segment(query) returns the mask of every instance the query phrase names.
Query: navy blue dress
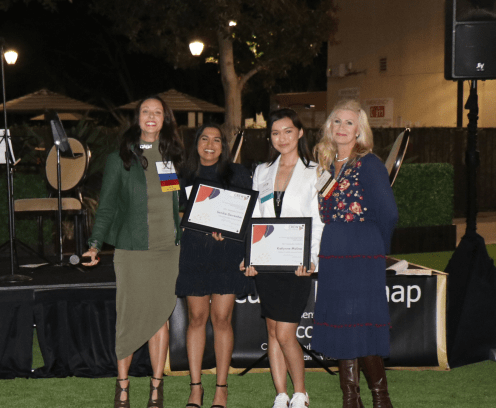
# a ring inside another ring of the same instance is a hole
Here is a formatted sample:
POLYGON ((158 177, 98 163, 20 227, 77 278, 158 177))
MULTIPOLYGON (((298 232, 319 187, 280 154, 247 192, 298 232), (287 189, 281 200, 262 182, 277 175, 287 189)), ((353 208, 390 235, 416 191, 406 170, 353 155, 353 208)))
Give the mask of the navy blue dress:
MULTIPOLYGON (((188 296, 202 296, 214 294, 236 294, 238 298, 255 292, 253 279, 245 276, 238 268, 244 256, 245 248, 245 243, 226 238, 222 241, 217 241, 208 233, 185 229, 182 234, 179 264, 179 273, 176 283, 176 295, 181 297, 188 296)), ((251 189, 252 181, 250 172, 240 164, 231 164, 232 174, 230 185, 242 188, 251 189)), ((211 166, 201 166, 199 178, 218 182, 222 182, 217 172, 217 165, 211 166)), ((184 187, 193 183, 187 183, 182 184, 181 199, 181 205, 186 202, 184 187)))
MULTIPOLYGON (((320 253, 317 301, 315 306, 312 348, 328 357, 336 359, 351 359, 372 355, 389 356, 389 341, 390 319, 386 293, 386 265, 385 254, 389 252, 391 236, 398 217, 397 209, 385 165, 374 154, 368 154, 356 162, 354 166, 345 168, 341 174, 338 187, 329 199, 319 198, 319 208, 322 221, 326 224, 322 236, 320 253)), ((334 166, 329 170, 334 173, 334 166)))

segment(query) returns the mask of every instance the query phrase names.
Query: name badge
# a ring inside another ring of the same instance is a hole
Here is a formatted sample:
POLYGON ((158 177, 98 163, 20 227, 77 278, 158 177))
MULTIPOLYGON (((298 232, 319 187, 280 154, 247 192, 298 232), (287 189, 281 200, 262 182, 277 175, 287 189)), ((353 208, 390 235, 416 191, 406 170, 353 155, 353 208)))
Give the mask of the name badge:
POLYGON ((325 198, 326 200, 329 199, 332 194, 337 187, 338 185, 337 181, 334 179, 330 178, 324 187, 320 190, 319 194, 325 198))
POLYGON ((165 163, 163 162, 156 162, 157 174, 158 172, 162 192, 169 192, 176 191, 180 190, 179 182, 173 163, 169 161, 165 163))
POLYGON ((273 188, 270 181, 265 181, 262 185, 260 189, 260 194, 259 192, 261 204, 271 199, 273 199, 274 195, 273 188))
POLYGON ((321 175, 318 179, 315 186, 318 191, 320 196, 326 199, 330 199, 329 198, 337 187, 337 183, 336 179, 333 179, 330 173, 326 169, 321 175))
POLYGON ((326 170, 324 170, 318 179, 315 185, 316 189, 320 192, 322 189, 324 187, 331 177, 331 174, 326 170))

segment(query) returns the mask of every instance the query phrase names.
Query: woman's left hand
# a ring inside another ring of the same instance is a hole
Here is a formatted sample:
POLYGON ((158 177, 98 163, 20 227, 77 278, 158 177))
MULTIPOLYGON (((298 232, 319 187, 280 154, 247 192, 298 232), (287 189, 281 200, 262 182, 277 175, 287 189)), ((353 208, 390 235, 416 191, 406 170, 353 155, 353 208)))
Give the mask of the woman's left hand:
POLYGON ((316 267, 312 261, 309 271, 305 268, 307 267, 299 266, 295 272, 296 275, 299 276, 308 276, 315 272, 316 267))
POLYGON ((213 232, 212 231, 212 235, 215 240, 219 241, 223 241, 225 238, 222 237, 221 233, 213 232))

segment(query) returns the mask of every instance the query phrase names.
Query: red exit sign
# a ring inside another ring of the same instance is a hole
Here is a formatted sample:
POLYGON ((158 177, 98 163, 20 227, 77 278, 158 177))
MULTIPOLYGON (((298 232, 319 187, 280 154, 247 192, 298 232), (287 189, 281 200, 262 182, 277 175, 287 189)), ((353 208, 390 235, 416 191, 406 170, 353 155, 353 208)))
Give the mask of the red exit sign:
POLYGON ((385 117, 385 106, 371 106, 370 109, 370 117, 373 118, 381 118, 385 117))

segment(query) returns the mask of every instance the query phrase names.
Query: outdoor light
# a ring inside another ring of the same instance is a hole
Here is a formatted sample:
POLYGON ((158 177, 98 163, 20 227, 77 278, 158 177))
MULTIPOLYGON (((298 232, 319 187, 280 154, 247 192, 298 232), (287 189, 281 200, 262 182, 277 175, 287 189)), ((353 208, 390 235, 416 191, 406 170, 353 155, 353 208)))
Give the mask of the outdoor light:
POLYGON ((193 56, 198 56, 202 53, 204 46, 203 42, 199 41, 194 41, 189 44, 190 50, 193 56))
POLYGON ((13 50, 9 50, 4 53, 4 56, 7 63, 8 64, 10 65, 15 64, 18 56, 17 52, 13 50))
POLYGON ((229 22, 229 26, 232 26, 230 27, 235 26, 237 25, 237 22, 232 20, 229 22))

